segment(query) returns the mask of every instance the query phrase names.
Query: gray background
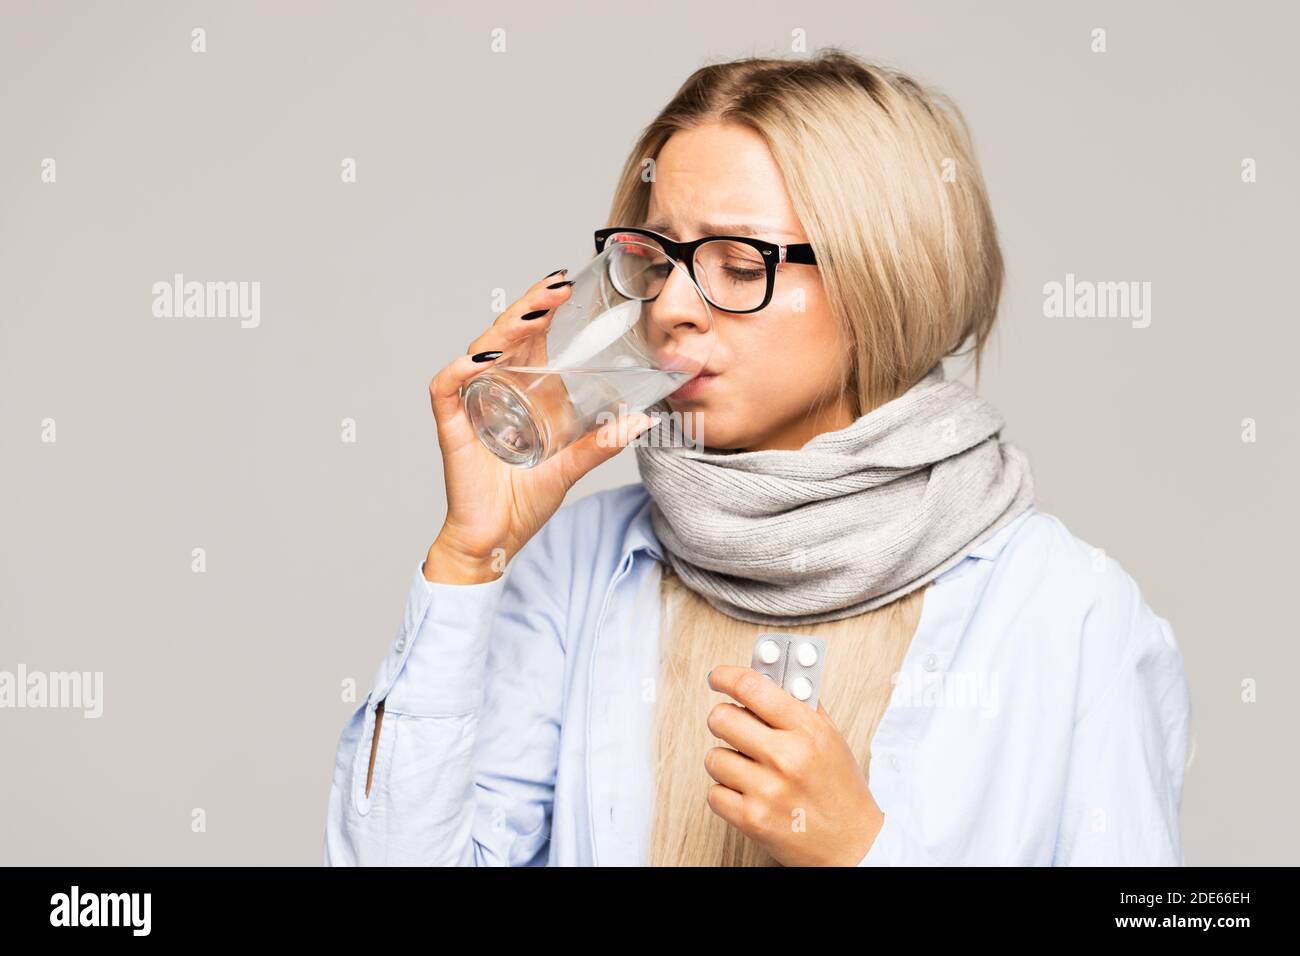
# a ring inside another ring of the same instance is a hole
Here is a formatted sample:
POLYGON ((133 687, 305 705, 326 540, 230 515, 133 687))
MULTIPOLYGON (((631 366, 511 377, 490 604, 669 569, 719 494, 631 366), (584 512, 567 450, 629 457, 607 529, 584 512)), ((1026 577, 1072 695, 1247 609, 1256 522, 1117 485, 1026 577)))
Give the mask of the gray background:
MULTIPOLYGON (((633 138, 693 69, 711 59, 790 52, 791 30, 905 69, 953 94, 971 122, 1010 266, 1007 296, 981 391, 1005 411, 1008 437, 1031 455, 1042 508, 1119 561, 1178 635, 1192 688, 1195 754, 1186 779, 1183 826, 1189 864, 1300 863, 1295 815, 1298 645, 1289 613, 1297 572, 1295 391, 1297 172, 1295 18, 1272 4, 817 3, 698 4, 474 4, 469 12, 419 4, 226 3, 32 4, 5 0, 0 15, 0 517, 0 669, 104 671, 105 716, 87 721, 78 711, 0 709, 0 862, 64 864, 317 864, 336 739, 353 704, 340 698, 349 677, 363 697, 397 627, 409 581, 445 509, 426 382, 494 317, 493 289, 512 299, 547 271, 584 262, 633 138), (193 279, 262 282, 261 327, 241 330, 237 319, 155 319, 150 286, 177 271, 193 279), (1152 282, 1152 323, 1042 317, 1042 286, 1070 272, 1081 279, 1152 282), (191 28, 207 29, 207 53, 190 52, 191 28), (1092 28, 1106 28, 1108 52, 1090 53, 1092 28), (358 182, 340 182, 342 158, 356 157, 358 182), (1258 183, 1241 183, 1242 158, 1258 161, 1258 183), (42 158, 57 159, 57 183, 40 182, 42 158), (57 444, 41 443, 42 419, 57 420, 57 444), (207 549, 207 573, 190 572, 194 547, 207 549), (341 419, 357 420, 356 444, 340 441, 341 419), (194 807, 207 811, 207 832, 190 832, 194 807), (506 29, 507 52, 490 52, 495 27, 506 29), (1241 441, 1245 417, 1257 420, 1258 442, 1241 441), (1245 679, 1257 680, 1257 703, 1240 700, 1245 679)), ((573 496, 637 480, 628 453, 583 479, 573 496)))

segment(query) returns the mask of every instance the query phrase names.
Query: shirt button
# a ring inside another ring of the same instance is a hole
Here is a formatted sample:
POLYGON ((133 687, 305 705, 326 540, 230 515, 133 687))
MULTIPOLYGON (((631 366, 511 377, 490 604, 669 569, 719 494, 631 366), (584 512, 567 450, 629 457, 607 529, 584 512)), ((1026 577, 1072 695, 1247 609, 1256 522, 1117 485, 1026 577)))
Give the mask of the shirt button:
POLYGON ((900 770, 901 766, 901 762, 898 756, 890 754, 889 759, 889 763, 892 769, 896 771, 900 770))
POLYGON ((933 653, 929 653, 924 659, 923 664, 925 671, 935 671, 938 665, 938 657, 933 653))
POLYGON ((406 645, 406 636, 404 635, 399 638, 396 644, 396 652, 400 654, 404 649, 406 645))

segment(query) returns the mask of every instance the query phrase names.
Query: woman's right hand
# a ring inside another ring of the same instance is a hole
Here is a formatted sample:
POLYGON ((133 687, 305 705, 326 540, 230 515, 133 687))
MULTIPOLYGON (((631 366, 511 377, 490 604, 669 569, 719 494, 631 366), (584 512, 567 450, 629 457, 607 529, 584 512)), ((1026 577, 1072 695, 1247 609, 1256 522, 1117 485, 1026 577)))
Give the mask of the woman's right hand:
POLYGON ((544 335, 554 311, 571 293, 563 269, 542 279, 497 317, 491 327, 472 343, 466 353, 440 370, 428 386, 443 460, 448 514, 424 564, 424 576, 431 582, 466 584, 495 580, 504 570, 506 564, 558 509, 570 487, 595 466, 612 457, 652 424, 648 416, 640 412, 606 424, 530 469, 511 466, 488 451, 477 438, 461 401, 460 388, 477 374, 492 367, 498 354, 514 351, 530 337, 544 335))

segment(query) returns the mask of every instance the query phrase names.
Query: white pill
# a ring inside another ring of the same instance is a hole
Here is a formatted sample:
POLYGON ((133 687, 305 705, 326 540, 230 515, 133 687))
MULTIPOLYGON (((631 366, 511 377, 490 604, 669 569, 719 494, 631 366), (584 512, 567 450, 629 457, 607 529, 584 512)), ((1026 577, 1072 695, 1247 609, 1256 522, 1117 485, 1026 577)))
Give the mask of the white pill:
POLYGON ((790 690, 793 696, 802 701, 808 700, 812 696, 813 686, 810 680, 804 677, 799 677, 792 682, 790 690))
POLYGON ((780 649, 777 643, 771 640, 767 640, 760 644, 759 653, 760 660, 764 663, 769 664, 775 663, 780 657, 780 649))
POLYGON ((810 642, 802 642, 799 647, 797 653, 797 659, 800 664, 805 667, 812 667, 817 663, 818 655, 816 646, 810 642))

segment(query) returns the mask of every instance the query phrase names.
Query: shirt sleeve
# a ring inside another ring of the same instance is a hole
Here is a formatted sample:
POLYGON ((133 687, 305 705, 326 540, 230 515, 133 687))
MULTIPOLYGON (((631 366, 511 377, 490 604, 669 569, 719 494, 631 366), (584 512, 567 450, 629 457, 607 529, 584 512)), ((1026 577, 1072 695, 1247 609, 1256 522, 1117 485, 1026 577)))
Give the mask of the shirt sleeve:
POLYGON ((929 866, 938 865, 926 849, 914 836, 905 819, 895 810, 885 814, 884 822, 868 852, 856 866, 863 867, 929 866))
POLYGON ((1146 625, 1135 632, 1111 681, 1074 726, 1061 823, 1055 848, 1054 865, 1182 866, 1184 862, 1179 820, 1191 717, 1190 696, 1181 655, 1170 625, 1162 618, 1146 615, 1146 625))
POLYGON ((564 654, 562 640, 567 583, 557 580, 556 546, 549 522, 517 555, 501 578, 481 584, 455 585, 428 582, 418 568, 409 590, 405 613, 393 647, 378 668, 373 690, 349 719, 338 742, 323 847, 324 865, 541 865, 547 861, 562 700, 564 654), (383 705, 371 776, 371 752, 379 703, 383 705))

